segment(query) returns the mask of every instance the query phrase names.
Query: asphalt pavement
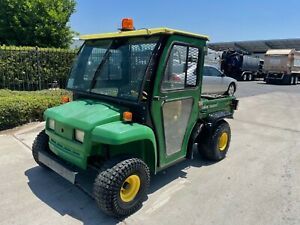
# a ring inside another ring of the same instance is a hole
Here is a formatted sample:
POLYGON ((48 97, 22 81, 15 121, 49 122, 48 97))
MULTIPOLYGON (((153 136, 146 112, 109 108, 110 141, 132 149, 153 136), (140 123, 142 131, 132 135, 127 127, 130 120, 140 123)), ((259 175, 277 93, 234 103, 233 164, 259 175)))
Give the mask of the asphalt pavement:
POLYGON ((6 225, 15 224, 19 225, 58 224, 83 224, 87 225, 106 224, 185 224, 210 225, 214 224, 231 225, 264 225, 268 224, 281 225, 300 225, 300 144, 299 140, 300 132, 300 85, 293 86, 266 85, 259 81, 254 82, 239 82, 239 88, 236 95, 240 98, 240 104, 234 120, 229 120, 232 131, 232 141, 227 157, 218 163, 211 163, 204 160, 198 155, 192 160, 182 162, 152 177, 148 200, 144 204, 143 208, 136 213, 122 221, 115 220, 105 215, 98 210, 93 200, 80 189, 72 185, 55 173, 37 166, 32 158, 30 147, 35 136, 44 127, 43 123, 34 124, 0 134, 0 224, 6 225))
POLYGON ((258 95, 276 92, 293 93, 300 93, 300 83, 297 85, 283 85, 277 84, 279 85, 273 84, 267 84, 263 81, 262 80, 259 80, 255 81, 244 81, 238 82, 238 86, 236 94, 236 97, 241 98, 245 97, 249 97, 258 95))

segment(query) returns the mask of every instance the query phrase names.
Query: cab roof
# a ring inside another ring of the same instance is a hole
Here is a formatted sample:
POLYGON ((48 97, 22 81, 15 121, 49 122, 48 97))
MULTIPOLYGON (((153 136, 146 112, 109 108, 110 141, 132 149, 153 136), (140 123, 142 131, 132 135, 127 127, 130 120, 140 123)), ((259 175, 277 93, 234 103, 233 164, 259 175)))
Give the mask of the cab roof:
POLYGON ((166 28, 161 28, 141 29, 137 30, 129 31, 122 31, 109 33, 95 34, 79 36, 81 40, 91 40, 100 39, 115 38, 122 37, 141 36, 149 36, 157 34, 177 34, 185 36, 197 38, 205 40, 209 40, 208 36, 192 33, 178 30, 166 28))

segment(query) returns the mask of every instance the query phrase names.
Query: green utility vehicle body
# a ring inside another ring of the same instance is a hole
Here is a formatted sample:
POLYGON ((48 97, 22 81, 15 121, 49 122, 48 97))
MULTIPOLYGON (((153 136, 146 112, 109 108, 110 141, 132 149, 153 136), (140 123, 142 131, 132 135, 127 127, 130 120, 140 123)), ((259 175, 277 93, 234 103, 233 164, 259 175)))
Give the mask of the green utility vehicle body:
MULTIPOLYGON (((88 165, 88 158, 94 156, 99 156, 105 158, 109 154, 110 157, 126 154, 142 158, 146 163, 154 174, 169 165, 175 160, 185 158, 187 154, 188 140, 184 142, 181 149, 175 156, 165 157, 165 144, 163 140, 160 147, 159 142, 155 136, 155 132, 149 127, 145 125, 137 123, 122 122, 122 112, 127 109, 123 107, 118 108, 111 104, 95 100, 84 99, 75 101, 56 107, 50 108, 45 112, 46 126, 46 132, 49 137, 49 147, 56 155, 70 163, 75 165, 82 169, 86 169, 88 165), (84 131, 84 142, 80 143, 74 139, 74 132, 75 128, 84 131), (55 120, 55 130, 49 129, 48 122, 50 118, 55 120), (158 157, 164 159, 158 162, 158 157)), ((196 105, 196 109, 191 116, 195 118, 188 127, 186 137, 190 136, 193 128, 199 120, 210 122, 207 119, 219 112, 225 113, 219 118, 230 117, 233 113, 233 105, 234 97, 227 97, 225 98, 211 99, 201 98, 196 105)))
POLYGON ((86 169, 88 164, 88 158, 94 156, 99 156, 105 158, 109 154, 110 157, 125 154, 129 154, 138 156, 144 159, 151 168, 156 171, 155 163, 157 160, 156 142, 154 132, 147 126, 137 123, 126 123, 122 121, 122 112, 127 109, 123 107, 116 107, 112 104, 107 103, 95 100, 81 99, 56 107, 49 109, 44 113, 47 121, 51 118, 55 119, 55 130, 47 128, 49 123, 46 124, 46 132, 49 137, 49 148, 57 155, 68 162, 77 166, 82 169, 86 169), (78 129, 84 132, 84 140, 82 144, 74 139, 74 129, 78 129), (135 152, 137 148, 140 152, 135 152), (66 111, 68 112, 66 116, 66 111))
POLYGON ((187 157, 190 138, 194 127, 200 121, 210 124, 212 119, 216 120, 226 117, 231 117, 238 101, 233 97, 228 96, 210 97, 201 96, 202 73, 207 37, 165 28, 131 31, 108 34, 84 36, 83 39, 87 42, 100 40, 156 36, 163 40, 160 44, 160 48, 156 53, 152 53, 152 58, 156 54, 151 80, 153 87, 149 90, 153 93, 148 93, 149 98, 145 102, 141 98, 132 104, 126 101, 104 98, 100 95, 90 95, 81 91, 74 90, 74 101, 49 109, 45 112, 46 126, 46 132, 49 137, 49 146, 51 151, 60 158, 73 165, 85 170, 90 162, 95 159, 102 161, 119 156, 126 155, 134 156, 143 160, 154 174, 159 171, 187 157), (192 87, 175 88, 171 90, 162 90, 161 85, 165 72, 168 58, 175 43, 179 46, 193 47, 199 51, 198 60, 197 83, 192 87), (175 126, 182 126, 180 134, 182 136, 176 149, 168 149, 164 123, 164 106, 169 104, 172 109, 172 104, 180 103, 189 107, 184 123, 177 118, 170 122, 175 126), (126 111, 133 112, 133 122, 124 122, 121 114, 126 111), (84 132, 84 139, 82 143, 74 139, 75 129, 84 132), (55 121, 55 129, 49 128, 49 120, 55 121), (150 118, 135 119, 135 114, 142 114, 142 117, 150 118), (147 124, 147 120, 151 120, 152 127, 147 124), (214 119, 214 115, 220 116, 214 119))
POLYGON ((193 149, 197 143, 202 144, 209 159, 220 160, 225 157, 230 141, 230 128, 223 118, 233 118, 233 112, 237 109, 238 101, 234 96, 205 96, 201 95, 204 59, 206 52, 206 36, 165 28, 120 31, 113 33, 83 36, 84 43, 73 66, 68 83, 68 87, 73 93, 73 101, 46 110, 44 116, 46 123, 45 131, 38 136, 33 146, 33 155, 38 164, 49 167, 75 184, 77 173, 93 168, 101 172, 95 183, 94 191, 99 206, 108 214, 117 216, 128 215, 134 212, 142 202, 143 197, 135 197, 145 195, 149 180, 147 170, 154 174, 182 160, 193 157, 193 149), (107 167, 106 162, 124 158, 129 160, 120 163, 113 167, 120 176, 128 172, 120 188, 120 194, 111 194, 107 187, 116 180, 106 184, 107 179, 113 179, 111 168, 103 172, 107 167), (216 156, 209 153, 209 148, 204 146, 220 147, 216 156), (188 67, 198 65, 195 74, 188 74, 188 67), (219 140, 219 144, 215 141, 210 141, 211 137, 219 140), (69 173, 71 167, 76 173, 69 173), (130 174, 128 168, 133 168, 130 174), (127 118, 126 114, 133 115, 127 118), (45 153, 44 148, 50 151, 45 153))

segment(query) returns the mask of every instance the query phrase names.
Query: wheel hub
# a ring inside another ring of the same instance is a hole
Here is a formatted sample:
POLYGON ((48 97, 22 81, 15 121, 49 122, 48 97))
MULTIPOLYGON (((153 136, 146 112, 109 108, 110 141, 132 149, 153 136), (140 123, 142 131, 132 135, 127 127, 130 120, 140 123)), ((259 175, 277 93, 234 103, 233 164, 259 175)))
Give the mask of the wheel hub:
POLYGON ((123 202, 129 202, 133 200, 136 196, 140 188, 140 180, 139 176, 135 175, 130 175, 132 176, 127 177, 122 186, 120 190, 120 196, 123 202))
POLYGON ((219 139, 219 144, 218 142, 219 149, 220 151, 224 151, 226 149, 228 142, 228 134, 225 132, 223 132, 219 139))

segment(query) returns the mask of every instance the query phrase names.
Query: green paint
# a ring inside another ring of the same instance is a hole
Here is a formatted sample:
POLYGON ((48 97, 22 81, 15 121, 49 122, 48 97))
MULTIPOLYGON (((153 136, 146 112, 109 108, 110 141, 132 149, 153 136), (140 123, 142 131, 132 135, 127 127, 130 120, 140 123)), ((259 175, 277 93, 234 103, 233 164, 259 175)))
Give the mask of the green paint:
MULTIPOLYGON (((153 85, 153 92, 152 96, 158 97, 150 100, 150 107, 149 112, 152 116, 154 129, 146 124, 142 124, 135 121, 135 115, 133 115, 133 122, 122 122, 122 113, 125 111, 132 111, 130 106, 126 107, 122 106, 114 101, 105 100, 99 95, 98 100, 90 99, 85 96, 85 99, 79 98, 69 103, 49 109, 45 112, 46 126, 46 132, 50 138, 49 145, 51 150, 59 157, 85 170, 92 158, 97 155, 97 160, 103 161, 110 157, 113 158, 122 155, 128 155, 141 158, 146 162, 152 172, 155 173, 173 164, 186 157, 188 144, 191 133, 196 123, 200 120, 205 120, 211 113, 218 112, 233 112, 232 101, 235 97, 226 97, 215 99, 210 99, 201 97, 201 88, 205 49, 207 37, 168 29, 163 30, 153 29, 151 34, 160 35, 166 39, 166 43, 157 63, 158 67, 153 77, 153 82, 146 81, 144 90, 149 91, 149 84, 153 85), (195 87, 182 90, 166 91, 161 91, 161 81, 163 77, 170 51, 174 43, 178 43, 198 48, 200 53, 197 64, 199 68, 198 73, 199 82, 195 87), (182 142, 179 150, 173 154, 168 154, 166 146, 165 122, 162 107, 171 102, 190 102, 191 106, 189 113, 186 118, 187 121, 183 128, 182 142), (74 133, 76 129, 85 132, 83 143, 76 141, 74 133), (54 130, 49 129, 49 119, 55 120, 56 125, 54 130), (189 98, 192 101, 184 101, 189 98)), ((106 38, 131 38, 135 36, 148 36, 150 32, 142 31, 123 32, 116 34, 95 35, 83 37, 88 40, 106 38)), ((141 99, 137 104, 142 104, 141 99)))

